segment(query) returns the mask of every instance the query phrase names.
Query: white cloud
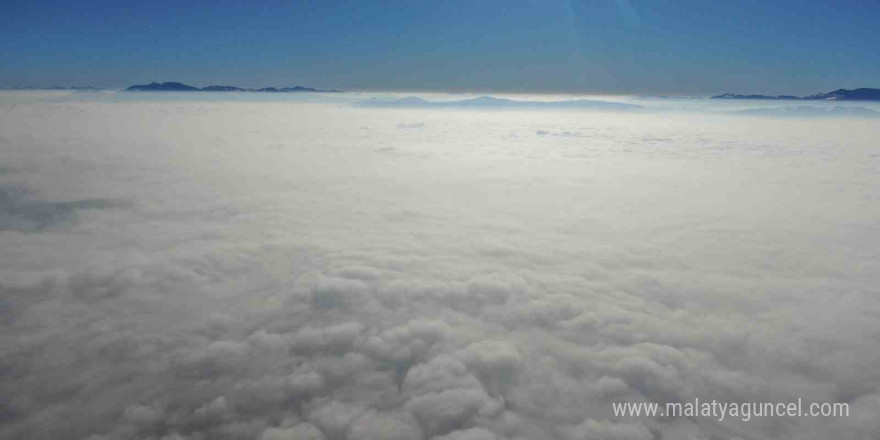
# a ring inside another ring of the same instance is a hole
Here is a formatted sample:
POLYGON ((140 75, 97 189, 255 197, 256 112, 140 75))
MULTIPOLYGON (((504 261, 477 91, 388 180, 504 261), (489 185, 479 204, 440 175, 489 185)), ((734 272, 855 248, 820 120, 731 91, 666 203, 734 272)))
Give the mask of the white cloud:
POLYGON ((308 423, 301 423, 289 428, 269 428, 261 434, 259 440, 325 440, 326 436, 319 430, 315 426, 308 423))
POLYGON ((496 111, 355 108, 317 102, 95 100, 4 104, 0 98, 0 356, 0 437, 14 439, 358 439, 481 439, 877 438, 878 381, 871 369, 877 362, 880 214, 873 189, 880 185, 872 121, 865 119, 768 119, 721 116, 581 113, 531 109, 496 111), (733 421, 615 417, 611 402, 684 401, 696 398, 730 401, 846 401, 852 405, 849 418, 733 421))

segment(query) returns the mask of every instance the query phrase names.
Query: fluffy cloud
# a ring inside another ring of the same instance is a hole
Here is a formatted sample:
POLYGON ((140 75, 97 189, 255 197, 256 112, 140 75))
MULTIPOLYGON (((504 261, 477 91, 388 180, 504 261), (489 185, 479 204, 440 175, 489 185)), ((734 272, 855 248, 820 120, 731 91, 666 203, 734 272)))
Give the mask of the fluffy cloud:
POLYGON ((259 440, 326 440, 325 435, 313 425, 306 423, 301 423, 289 428, 278 428, 274 427, 266 429, 259 438, 259 440))
POLYGON ((878 381, 870 368, 877 364, 880 212, 872 202, 879 177, 871 120, 768 120, 716 116, 582 113, 534 109, 503 111, 353 108, 329 103, 258 102, 246 96, 214 101, 111 97, 0 103, 0 404, 0 437, 13 439, 172 440, 242 439, 403 440, 742 438, 877 438, 878 381), (724 420, 617 416, 612 402, 682 402, 694 399, 738 402, 839 401, 850 403, 850 418, 724 420))

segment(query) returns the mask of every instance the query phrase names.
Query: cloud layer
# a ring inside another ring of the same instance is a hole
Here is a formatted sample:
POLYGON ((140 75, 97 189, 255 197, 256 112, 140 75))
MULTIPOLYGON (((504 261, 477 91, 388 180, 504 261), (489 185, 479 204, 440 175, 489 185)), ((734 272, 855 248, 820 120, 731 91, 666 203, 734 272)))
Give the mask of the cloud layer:
POLYGON ((0 104, 0 437, 14 439, 324 439, 335 440, 632 439, 859 439, 880 437, 879 351, 880 213, 877 202, 880 167, 870 119, 770 120, 721 116, 582 113, 527 109, 503 112, 358 108, 326 103, 229 101, 21 102, 0 104), (696 398, 737 402, 806 400, 850 403, 849 418, 727 420, 615 417, 611 402, 686 401, 696 398))

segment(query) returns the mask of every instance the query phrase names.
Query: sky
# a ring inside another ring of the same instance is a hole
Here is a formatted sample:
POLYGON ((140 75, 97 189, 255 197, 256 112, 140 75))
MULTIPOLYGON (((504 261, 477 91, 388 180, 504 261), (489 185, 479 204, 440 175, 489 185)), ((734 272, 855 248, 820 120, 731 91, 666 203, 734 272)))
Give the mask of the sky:
POLYGON ((746 93, 812 94, 842 88, 880 87, 880 56, 875 46, 880 39, 880 9, 870 0, 804 2, 799 0, 714 2, 678 0, 407 1, 178 1, 122 2, 103 0, 76 2, 49 0, 10 0, 0 4, 0 86, 89 86, 120 87, 153 81, 179 81, 195 85, 230 84, 247 87, 300 85, 351 90, 475 91, 698 94, 727 92, 746 93))

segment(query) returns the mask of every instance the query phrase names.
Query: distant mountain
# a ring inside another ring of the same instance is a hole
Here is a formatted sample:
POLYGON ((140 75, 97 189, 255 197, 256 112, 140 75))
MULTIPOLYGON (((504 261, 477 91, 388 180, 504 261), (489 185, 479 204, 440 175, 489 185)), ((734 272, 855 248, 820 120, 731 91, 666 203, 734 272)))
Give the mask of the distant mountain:
POLYGON ((177 82, 165 82, 163 83, 153 82, 146 85, 134 85, 127 88, 126 91, 199 91, 198 88, 187 85, 177 82))
POLYGON ((880 89, 864 88, 860 88, 852 90, 844 89, 839 89, 835 91, 823 94, 818 94, 809 96, 803 99, 814 100, 833 100, 862 101, 880 101, 880 89))
POLYGON ((262 88, 254 91, 261 92, 279 93, 304 92, 331 93, 342 93, 338 90, 333 89, 329 90, 325 90, 299 86, 291 87, 277 88, 274 87, 262 88))
POLYGON ((247 91, 250 91, 247 89, 243 89, 238 87, 225 85, 212 85, 200 89, 200 91, 219 92, 247 91))
POLYGON ((799 106, 789 106, 791 107, 771 108, 757 108, 740 110, 728 112, 730 114, 750 116, 800 117, 860 117, 871 118, 880 117, 880 112, 861 107, 845 107, 841 106, 827 107, 799 106))
POLYGON ((327 90, 323 90, 306 87, 299 86, 295 86, 291 88, 282 88, 281 91, 284 92, 313 92, 334 93, 340 93, 341 91, 334 89, 327 90))
POLYGON ((710 97, 714 99, 762 100, 824 100, 847 101, 880 101, 880 89, 865 88, 853 89, 855 90, 841 89, 827 93, 822 93, 808 96, 803 98, 794 96, 786 95, 769 96, 767 95, 747 95, 728 93, 710 97))
POLYGON ((408 97, 392 100, 371 99, 361 102, 362 106, 392 108, 479 108, 492 109, 515 108, 539 108, 605 110, 628 111, 639 110, 645 108, 638 105, 606 101, 588 100, 548 101, 523 101, 483 96, 470 99, 451 101, 430 101, 415 97, 408 97))
POLYGON ((753 100, 799 100, 803 98, 787 95, 779 95, 773 96, 753 94, 749 95, 738 94, 728 93, 716 96, 712 96, 712 99, 730 99, 753 100))
POLYGON ((145 85, 133 85, 124 90, 127 91, 190 91, 213 92, 258 92, 281 93, 309 92, 320 93, 342 93, 336 89, 324 90, 300 86, 279 88, 271 87, 257 89, 243 88, 227 85, 212 85, 202 88, 198 88, 177 82, 167 82, 161 83, 157 82, 153 82, 145 85))

